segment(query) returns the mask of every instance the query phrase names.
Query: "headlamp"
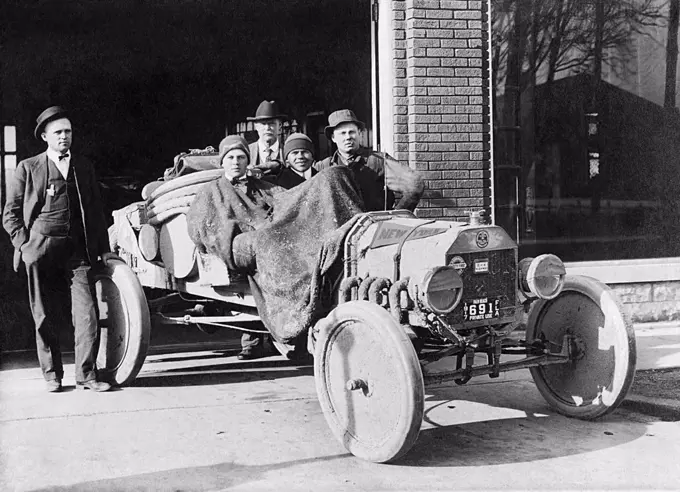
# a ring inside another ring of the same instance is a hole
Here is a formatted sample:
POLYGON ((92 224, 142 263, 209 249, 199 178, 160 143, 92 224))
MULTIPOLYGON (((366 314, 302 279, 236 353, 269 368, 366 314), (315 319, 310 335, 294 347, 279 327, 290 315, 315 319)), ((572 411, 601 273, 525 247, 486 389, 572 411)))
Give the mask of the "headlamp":
POLYGON ((546 254, 533 258, 525 258, 519 262, 519 274, 518 276, 520 288, 524 294, 530 297, 537 297, 543 299, 552 299, 558 296, 561 292, 563 287, 566 270, 564 264, 557 256, 550 254, 546 254))
POLYGON ((463 283, 462 279, 458 273, 453 267, 447 266, 440 266, 429 270, 423 277, 419 287, 418 295, 420 302, 433 312, 439 314, 447 314, 454 310, 461 300, 463 291, 463 283))

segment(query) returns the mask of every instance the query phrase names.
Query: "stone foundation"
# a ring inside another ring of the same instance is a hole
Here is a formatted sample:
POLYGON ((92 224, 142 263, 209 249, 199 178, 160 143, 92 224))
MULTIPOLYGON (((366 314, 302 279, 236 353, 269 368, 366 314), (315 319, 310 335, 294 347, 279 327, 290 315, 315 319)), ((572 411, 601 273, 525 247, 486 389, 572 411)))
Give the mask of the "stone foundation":
POLYGON ((680 281, 662 281, 658 282, 628 283, 624 284, 610 284, 611 288, 616 292, 623 305, 624 310, 628 313, 633 322, 641 323, 646 322, 669 321, 680 320, 680 281))

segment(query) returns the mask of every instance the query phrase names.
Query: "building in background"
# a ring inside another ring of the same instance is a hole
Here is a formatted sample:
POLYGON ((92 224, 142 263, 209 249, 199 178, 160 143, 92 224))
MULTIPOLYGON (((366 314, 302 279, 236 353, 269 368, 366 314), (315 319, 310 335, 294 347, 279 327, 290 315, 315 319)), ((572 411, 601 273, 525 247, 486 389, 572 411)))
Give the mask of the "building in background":
POLYGON ((680 316, 680 249, 676 239, 680 230, 678 207, 680 143, 680 121, 677 108, 677 77, 667 77, 667 65, 677 69, 677 61, 667 49, 670 27, 668 2, 653 0, 544 0, 494 0, 490 1, 492 46, 494 188, 497 222, 516 233, 522 254, 533 255, 551 251, 572 262, 572 271, 595 276, 617 287, 635 319, 666 319, 680 316))
POLYGON ((16 128, 16 149, 3 164, 3 183, 12 163, 42 150, 42 144, 31 137, 35 116, 48 105, 60 103, 76 110, 81 127, 74 148, 91 156, 100 175, 134 174, 143 180, 156 179, 180 151, 217 145, 226 130, 248 133, 241 124, 263 98, 276 100, 287 115, 315 141, 319 158, 334 150, 323 134, 327 115, 338 108, 351 107, 367 125, 365 143, 405 161, 424 174, 427 189, 416 214, 428 218, 465 219, 469 211, 481 209, 519 241, 521 256, 554 250, 570 262, 571 270, 593 275, 618 287, 625 301, 636 301, 637 319, 680 317, 680 262, 677 242, 680 188, 678 169, 680 130, 676 107, 663 108, 668 10, 661 0, 306 0, 231 2, 208 0, 195 3, 75 0, 65 3, 23 3, 3 9, 5 27, 0 114, 5 125, 16 128))

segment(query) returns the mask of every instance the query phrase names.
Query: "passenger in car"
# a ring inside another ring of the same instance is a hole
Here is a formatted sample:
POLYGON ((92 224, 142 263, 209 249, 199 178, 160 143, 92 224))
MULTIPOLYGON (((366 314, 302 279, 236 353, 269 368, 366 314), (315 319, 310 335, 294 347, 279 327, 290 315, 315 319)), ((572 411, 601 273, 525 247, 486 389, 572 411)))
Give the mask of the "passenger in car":
POLYGON ((279 111, 279 107, 276 101, 269 101, 265 100, 260 103, 257 109, 254 117, 247 117, 248 121, 253 122, 255 128, 258 134, 258 140, 249 145, 250 157, 250 162, 249 167, 256 170, 264 176, 277 174, 283 166, 284 158, 282 147, 280 143, 280 136, 283 123, 288 117, 279 111))
POLYGON ((263 178, 284 188, 289 189, 303 183, 307 180, 316 175, 318 171, 312 167, 314 160, 313 154, 314 150, 313 143, 309 137, 302 133, 292 133, 286 140, 284 146, 285 165, 276 175, 266 176, 263 178))
MULTIPOLYGON (((248 166, 250 162, 250 155, 247 143, 243 137, 236 135, 224 137, 219 146, 220 163, 224 169, 224 177, 216 180, 202 188, 197 194, 187 215, 188 231, 191 238, 199 249, 225 259, 230 270, 236 269, 232 262, 231 241, 236 234, 257 229, 268 222, 273 209, 273 196, 285 189, 275 184, 248 175, 248 166)), ((244 332, 242 339, 242 351, 238 355, 239 360, 252 359, 273 355, 274 350, 270 345, 268 336, 244 332)))
MULTIPOLYGON (((204 186, 196 195, 187 214, 188 233, 200 252, 208 252, 222 259, 230 271, 247 275, 262 321, 279 342, 294 345, 296 349, 289 352, 288 357, 299 360, 307 359, 305 332, 321 307, 317 302, 319 282, 335 260, 338 249, 332 239, 339 228, 365 210, 351 170, 344 166, 331 167, 289 190, 247 175, 248 157, 243 138, 231 136, 220 144, 220 158, 225 170, 224 176, 204 186), (328 239, 333 244, 325 251, 328 239)), ((238 359, 254 359, 269 355, 268 338, 247 334, 242 337, 242 349, 238 359)))
POLYGON ((395 209, 407 209, 413 211, 418 204, 424 190, 424 183, 419 173, 400 163, 387 154, 375 152, 360 145, 359 140, 360 132, 365 129, 364 123, 357 119, 353 111, 345 108, 331 113, 328 119, 329 124, 325 129, 326 136, 337 145, 337 151, 330 157, 318 162, 313 166, 320 171, 337 165, 346 166, 351 170, 359 188, 367 211, 395 209))
MULTIPOLYGON (((204 200, 219 201, 215 206, 223 207, 228 206, 231 210, 220 212, 225 213, 239 222, 240 229, 244 231, 256 229, 261 222, 267 219, 273 204, 273 196, 284 189, 274 184, 249 175, 248 170, 250 155, 247 142, 244 138, 238 135, 231 135, 224 138, 219 144, 219 158, 224 171, 224 178, 216 180, 205 187, 197 194, 195 201, 200 202, 204 200)), ((188 217, 189 222, 196 223, 200 222, 201 217, 193 217, 190 210, 188 217)))

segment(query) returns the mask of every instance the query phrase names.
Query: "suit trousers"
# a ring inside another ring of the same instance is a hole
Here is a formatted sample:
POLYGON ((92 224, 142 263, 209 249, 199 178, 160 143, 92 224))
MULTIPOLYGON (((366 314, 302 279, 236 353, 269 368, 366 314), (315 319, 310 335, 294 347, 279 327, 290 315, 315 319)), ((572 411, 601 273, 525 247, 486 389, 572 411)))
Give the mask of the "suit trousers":
POLYGON ((63 367, 60 346, 60 332, 64 327, 59 325, 60 304, 64 299, 59 294, 60 287, 68 287, 71 303, 71 319, 74 330, 75 350, 75 377, 77 384, 97 379, 95 369, 99 340, 98 317, 96 311, 96 295, 94 291, 94 280, 90 263, 73 256, 68 238, 54 238, 32 233, 32 241, 45 242, 43 251, 48 254, 41 255, 33 261, 26 261, 29 301, 35 325, 37 353, 44 378, 48 380, 63 379, 63 367))
POLYGON ((242 349, 254 350, 270 350, 270 345, 267 339, 270 335, 257 333, 243 332, 241 339, 241 345, 242 349))

